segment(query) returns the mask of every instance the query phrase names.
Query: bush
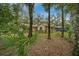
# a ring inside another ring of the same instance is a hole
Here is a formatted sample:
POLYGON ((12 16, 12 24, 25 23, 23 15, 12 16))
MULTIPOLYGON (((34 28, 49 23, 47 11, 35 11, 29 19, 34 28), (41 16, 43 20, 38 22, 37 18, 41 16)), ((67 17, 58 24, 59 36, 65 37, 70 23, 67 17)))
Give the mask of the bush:
POLYGON ((3 43, 3 44, 6 48, 14 46, 16 42, 15 36, 13 35, 1 35, 1 39, 3 43))
POLYGON ((24 34, 24 33, 19 31, 15 34, 6 34, 8 35, 5 34, 0 36, 0 38, 2 41, 5 48, 9 48, 14 47, 16 48, 16 54, 20 56, 27 55, 28 51, 28 46, 31 47, 34 42, 36 42, 37 38, 37 33, 33 33, 33 36, 31 38, 27 38, 24 34), (30 45, 28 45, 28 44, 29 44, 30 45))
POLYGON ((37 33, 33 33, 33 35, 30 39, 29 37, 29 44, 32 45, 35 41, 36 43, 37 37, 37 33))

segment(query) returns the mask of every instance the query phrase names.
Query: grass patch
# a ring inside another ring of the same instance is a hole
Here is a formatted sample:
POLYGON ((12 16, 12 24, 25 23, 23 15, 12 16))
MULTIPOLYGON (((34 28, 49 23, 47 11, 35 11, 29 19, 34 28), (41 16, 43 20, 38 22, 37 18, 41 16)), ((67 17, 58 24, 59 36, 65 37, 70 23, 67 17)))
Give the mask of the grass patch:
POLYGON ((5 46, 5 48, 11 47, 15 45, 16 40, 15 37, 16 39, 15 35, 1 35, 0 37, 2 41, 4 46, 5 46))
POLYGON ((29 45, 31 46, 37 41, 38 37, 38 33, 36 32, 32 34, 34 35, 30 38, 29 39, 29 45))
POLYGON ((1 34, 0 39, 2 42, 2 43, 6 49, 8 48, 15 47, 16 49, 16 55, 22 56, 27 55, 28 55, 28 48, 25 47, 28 47, 28 43, 29 43, 29 47, 30 47, 36 42, 37 38, 37 33, 33 33, 33 35, 30 39, 24 35, 25 34, 21 32, 16 35, 12 34, 7 35, 5 34, 6 35, 2 35, 1 34))

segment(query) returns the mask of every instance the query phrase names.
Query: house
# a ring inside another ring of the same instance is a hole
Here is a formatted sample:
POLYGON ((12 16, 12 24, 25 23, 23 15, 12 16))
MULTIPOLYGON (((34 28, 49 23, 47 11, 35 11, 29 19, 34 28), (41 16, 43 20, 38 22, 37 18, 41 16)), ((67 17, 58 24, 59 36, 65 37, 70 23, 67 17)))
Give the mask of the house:
MULTIPOLYGON (((39 25, 35 24, 33 26, 33 31, 47 32, 48 30, 48 24, 37 24, 39 25)), ((53 25, 50 26, 50 30, 52 33, 53 29, 53 25)))
MULTIPOLYGON (((46 32, 48 31, 48 24, 33 24, 32 27, 33 27, 33 31, 46 32)), ((52 32, 54 28, 52 24, 50 27, 50 31, 52 32)), ((21 24, 25 26, 25 27, 29 28, 29 24, 23 24, 23 23, 21 24)))
MULTIPOLYGON (((48 20, 38 20, 40 21, 34 20, 33 23, 32 28, 33 26, 33 31, 46 32, 48 32, 48 20)), ((63 28, 59 25, 55 25, 51 19, 50 27, 50 32, 59 31, 63 30, 61 29, 63 28)), ((29 22, 27 23, 23 23, 21 24, 26 26, 24 27, 27 27, 29 31, 29 22)), ((54 18, 50 18, 52 19, 54 18)))

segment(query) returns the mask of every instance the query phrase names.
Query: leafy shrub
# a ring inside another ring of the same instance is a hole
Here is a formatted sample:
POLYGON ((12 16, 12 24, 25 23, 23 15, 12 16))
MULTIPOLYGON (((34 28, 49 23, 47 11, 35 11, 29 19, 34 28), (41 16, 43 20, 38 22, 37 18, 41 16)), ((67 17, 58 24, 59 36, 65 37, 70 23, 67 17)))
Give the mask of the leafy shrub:
POLYGON ((33 33, 33 35, 30 39, 29 37, 29 44, 32 45, 35 41, 36 43, 37 37, 37 33, 33 33))
POLYGON ((1 39, 3 43, 6 48, 14 46, 16 42, 15 36, 11 35, 3 35, 2 34, 1 39))

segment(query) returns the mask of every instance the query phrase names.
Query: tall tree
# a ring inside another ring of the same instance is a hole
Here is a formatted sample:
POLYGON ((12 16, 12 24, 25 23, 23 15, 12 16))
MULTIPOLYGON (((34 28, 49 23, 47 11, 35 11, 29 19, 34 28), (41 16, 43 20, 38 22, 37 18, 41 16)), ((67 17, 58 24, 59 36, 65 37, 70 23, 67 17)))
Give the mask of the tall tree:
POLYGON ((32 37, 32 31, 33 19, 33 15, 34 3, 30 3, 25 5, 27 6, 28 4, 29 9, 29 15, 30 21, 29 32, 28 36, 29 38, 32 37))
POLYGON ((50 8, 51 4, 49 3, 45 3, 44 5, 43 3, 43 7, 46 9, 44 10, 48 12, 48 39, 51 39, 50 32, 50 8))
POLYGON ((61 15, 62 21, 62 29, 61 36, 63 39, 64 35, 64 19, 65 7, 66 4, 60 3, 62 4, 55 4, 56 6, 54 7, 58 10, 61 9, 61 14, 62 16, 61 15))
POLYGON ((65 6, 61 5, 62 15, 62 37, 64 37, 64 7, 65 6))

